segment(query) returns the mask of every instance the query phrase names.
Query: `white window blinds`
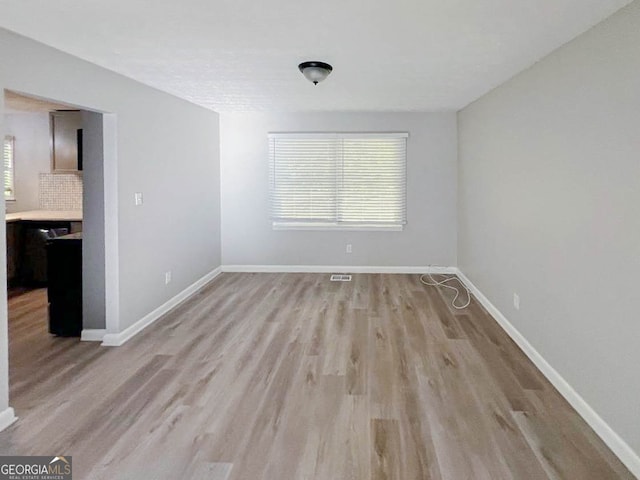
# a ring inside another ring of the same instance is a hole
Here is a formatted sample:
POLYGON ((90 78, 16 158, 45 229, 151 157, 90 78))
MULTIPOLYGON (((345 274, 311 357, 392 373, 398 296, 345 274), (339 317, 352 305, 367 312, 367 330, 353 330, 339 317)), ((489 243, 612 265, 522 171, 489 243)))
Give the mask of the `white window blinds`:
POLYGON ((4 137, 3 147, 4 185, 4 196, 6 200, 15 200, 14 181, 14 137, 8 135, 4 137))
POLYGON ((369 227, 374 228, 401 227, 406 221, 406 133, 370 134, 274 134, 269 134, 271 218, 275 226, 290 226, 294 228, 301 225, 329 228, 369 227))

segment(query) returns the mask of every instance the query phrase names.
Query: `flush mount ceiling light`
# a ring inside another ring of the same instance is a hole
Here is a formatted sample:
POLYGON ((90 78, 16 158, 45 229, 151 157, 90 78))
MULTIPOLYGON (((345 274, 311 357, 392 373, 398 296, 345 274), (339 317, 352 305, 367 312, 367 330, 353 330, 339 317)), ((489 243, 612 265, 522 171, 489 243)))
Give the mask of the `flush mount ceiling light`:
POLYGON ((315 85, 327 78, 327 77, 333 70, 332 66, 326 63, 317 61, 308 61, 300 64, 299 69, 305 77, 315 85))

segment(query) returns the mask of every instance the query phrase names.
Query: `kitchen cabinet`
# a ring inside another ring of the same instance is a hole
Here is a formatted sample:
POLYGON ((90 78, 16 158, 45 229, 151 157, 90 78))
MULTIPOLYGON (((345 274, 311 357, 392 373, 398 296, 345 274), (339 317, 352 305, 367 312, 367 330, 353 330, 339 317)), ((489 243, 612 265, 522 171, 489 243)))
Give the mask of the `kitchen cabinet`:
POLYGON ((80 111, 56 111, 50 113, 51 131, 52 159, 52 170, 55 172, 68 172, 82 170, 82 115, 80 111))
POLYGON ((7 278, 9 287, 34 286, 44 286, 47 281, 47 270, 46 243, 49 237, 72 233, 78 233, 82 231, 82 211, 49 211, 41 210, 37 211, 18 212, 6 215, 6 230, 7 278))
POLYGON ((52 239, 47 242, 47 265, 49 313, 49 333, 60 336, 80 336, 82 329, 82 233, 76 233, 63 236, 52 239))
POLYGON ((19 241, 20 231, 20 225, 12 222, 6 224, 6 245, 7 249, 6 253, 7 259, 7 280, 10 287, 16 283, 19 271, 20 261, 19 255, 20 255, 19 241))

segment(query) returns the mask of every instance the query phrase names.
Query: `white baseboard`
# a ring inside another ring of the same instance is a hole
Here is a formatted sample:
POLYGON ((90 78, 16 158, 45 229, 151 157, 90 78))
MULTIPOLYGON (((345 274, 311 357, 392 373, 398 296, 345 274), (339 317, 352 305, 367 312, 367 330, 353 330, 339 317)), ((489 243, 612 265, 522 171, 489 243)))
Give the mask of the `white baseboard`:
POLYGON ((81 333, 81 341, 102 341, 104 336, 106 335, 106 329, 83 329, 81 333))
POLYGON ((438 274, 457 274, 457 268, 453 267, 427 266, 339 266, 310 265, 222 265, 222 272, 270 273, 359 273, 404 274, 423 274, 427 273, 438 274))
POLYGON ((192 295, 220 274, 222 270, 218 267, 198 280, 165 303, 148 314, 121 332, 117 333, 106 333, 101 341, 103 346, 120 346, 182 302, 192 295))
POLYGON ((551 383, 581 416, 636 477, 640 478, 640 457, 605 421, 544 358, 488 299, 462 272, 458 271, 459 277, 483 306, 551 383))
POLYGON ((0 412, 0 431, 4 430, 12 424, 17 420, 13 408, 9 407, 4 410, 5 411, 0 412))

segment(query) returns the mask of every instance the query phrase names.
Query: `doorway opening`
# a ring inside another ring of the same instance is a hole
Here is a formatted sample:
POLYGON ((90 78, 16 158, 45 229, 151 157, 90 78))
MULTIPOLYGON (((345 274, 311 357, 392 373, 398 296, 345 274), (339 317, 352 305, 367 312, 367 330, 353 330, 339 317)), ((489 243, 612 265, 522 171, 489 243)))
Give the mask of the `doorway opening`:
POLYGON ((115 166, 115 116, 60 101, 55 101, 15 91, 4 90, 3 130, 4 194, 6 217, 6 239, 10 405, 17 407, 17 413, 34 405, 34 401, 51 392, 60 377, 82 367, 78 364, 103 353, 97 344, 80 340, 99 341, 109 331, 117 330, 117 311, 107 307, 108 294, 117 302, 117 291, 112 288, 107 292, 108 279, 118 278, 112 274, 108 278, 106 265, 107 252, 114 249, 117 241, 117 229, 107 232, 107 225, 117 225, 116 204, 107 210, 105 197, 116 191, 115 166), (105 188, 105 173, 111 183, 105 188))

